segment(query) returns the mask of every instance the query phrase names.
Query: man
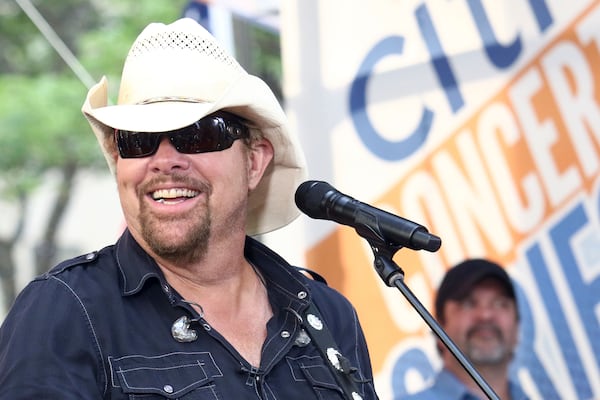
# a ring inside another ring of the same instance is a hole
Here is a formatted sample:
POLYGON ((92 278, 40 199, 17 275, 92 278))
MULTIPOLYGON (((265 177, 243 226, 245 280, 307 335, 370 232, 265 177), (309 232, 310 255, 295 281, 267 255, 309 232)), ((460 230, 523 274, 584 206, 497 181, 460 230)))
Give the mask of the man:
POLYGON ((342 399, 341 386, 332 367, 340 367, 356 384, 355 398, 376 399, 365 340, 354 309, 347 300, 321 282, 310 280, 272 251, 249 236, 283 227, 299 214, 292 200, 296 188, 305 176, 304 160, 296 139, 287 129, 284 114, 271 91, 260 79, 250 75, 196 22, 187 18, 168 25, 151 23, 135 41, 125 61, 117 106, 107 106, 107 82, 104 78, 90 90, 83 108, 115 176, 127 228, 116 244, 61 264, 28 285, 18 297, 0 331, 0 399, 130 399, 134 398, 209 399, 342 399), (310 326, 329 331, 338 347, 322 356, 310 326), (305 314, 311 303, 318 309, 305 314))
MULTIPOLYGON (((505 270, 496 263, 483 259, 468 259, 448 270, 438 290, 435 302, 435 311, 436 317, 442 328, 468 359, 501 400, 522 400, 527 398, 519 386, 508 378, 508 370, 518 339, 519 315, 513 284, 505 270)), ((418 393, 403 398, 412 400, 422 400, 437 399, 460 400, 487 399, 488 397, 454 356, 440 341, 437 346, 442 359, 443 367, 430 387, 418 393)))

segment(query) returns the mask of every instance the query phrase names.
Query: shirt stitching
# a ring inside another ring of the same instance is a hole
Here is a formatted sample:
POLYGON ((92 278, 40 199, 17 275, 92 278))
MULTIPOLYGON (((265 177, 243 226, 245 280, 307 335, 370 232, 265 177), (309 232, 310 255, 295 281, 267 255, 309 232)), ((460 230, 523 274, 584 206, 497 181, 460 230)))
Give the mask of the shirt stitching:
POLYGON ((97 334, 89 314, 85 305, 81 299, 75 291, 64 281, 56 276, 52 276, 51 278, 54 279, 66 287, 69 291, 75 298, 81 307, 85 315, 88 324, 92 334, 94 342, 99 354, 99 361, 102 366, 101 370, 104 377, 104 393, 106 393, 108 389, 108 378, 106 374, 106 371, 103 353, 97 334))

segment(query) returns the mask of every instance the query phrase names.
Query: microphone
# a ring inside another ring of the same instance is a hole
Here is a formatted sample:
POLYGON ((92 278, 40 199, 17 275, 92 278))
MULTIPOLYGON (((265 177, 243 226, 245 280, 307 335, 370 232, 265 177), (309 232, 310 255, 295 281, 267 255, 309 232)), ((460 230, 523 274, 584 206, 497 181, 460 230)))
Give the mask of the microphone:
POLYGON ((354 227, 358 234, 367 239, 373 239, 395 247, 407 247, 414 250, 426 250, 432 252, 437 251, 441 245, 441 239, 431 233, 423 226, 385 211, 361 202, 338 191, 328 183, 321 181, 306 181, 297 188, 295 195, 295 202, 299 209, 311 218, 329 220, 348 226, 354 227))

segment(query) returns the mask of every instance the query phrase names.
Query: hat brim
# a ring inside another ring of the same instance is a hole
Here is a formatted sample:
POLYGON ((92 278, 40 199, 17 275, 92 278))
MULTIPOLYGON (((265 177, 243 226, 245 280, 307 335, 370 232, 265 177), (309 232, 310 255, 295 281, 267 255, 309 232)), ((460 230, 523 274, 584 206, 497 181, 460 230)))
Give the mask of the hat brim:
POLYGON ((92 114, 94 118, 100 121, 104 124, 113 128, 143 132, 163 132, 183 127, 191 124, 197 121, 199 116, 204 116, 211 113, 215 105, 210 103, 169 101, 165 101, 141 105, 130 105, 108 106, 95 110, 92 114), (173 116, 170 118, 164 118, 165 115, 173 116))

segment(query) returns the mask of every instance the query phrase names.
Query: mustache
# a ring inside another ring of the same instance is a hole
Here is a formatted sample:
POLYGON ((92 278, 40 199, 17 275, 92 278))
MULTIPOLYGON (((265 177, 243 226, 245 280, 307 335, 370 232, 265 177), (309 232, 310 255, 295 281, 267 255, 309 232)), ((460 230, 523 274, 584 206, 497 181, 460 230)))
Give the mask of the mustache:
POLYGON ((201 180, 179 173, 173 173, 168 175, 161 175, 153 177, 139 186, 138 191, 138 195, 143 195, 155 188, 167 184, 181 186, 201 192, 209 194, 212 192, 212 187, 207 183, 201 180))
POLYGON ((494 334, 494 335, 500 339, 503 339, 503 335, 501 329, 496 325, 492 323, 480 323, 482 324, 477 324, 472 327, 466 332, 467 338, 471 338, 474 335, 479 331, 484 330, 491 330, 494 334))

